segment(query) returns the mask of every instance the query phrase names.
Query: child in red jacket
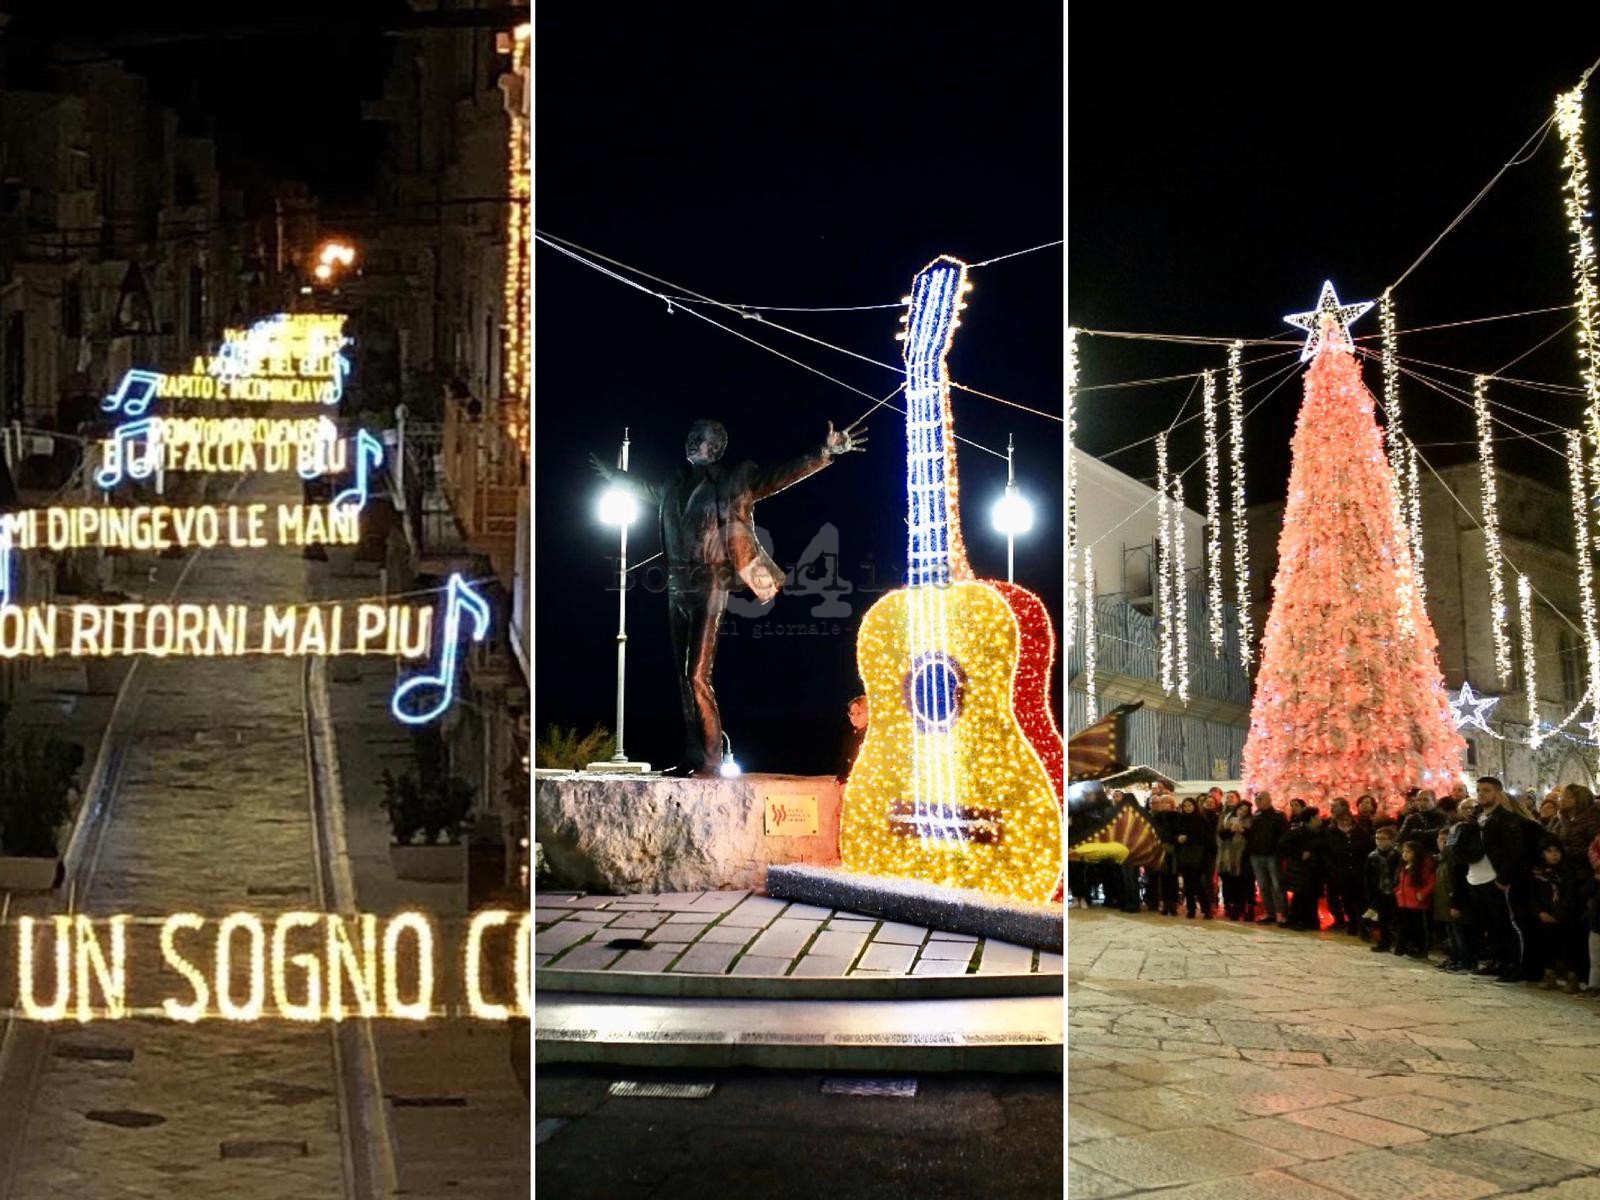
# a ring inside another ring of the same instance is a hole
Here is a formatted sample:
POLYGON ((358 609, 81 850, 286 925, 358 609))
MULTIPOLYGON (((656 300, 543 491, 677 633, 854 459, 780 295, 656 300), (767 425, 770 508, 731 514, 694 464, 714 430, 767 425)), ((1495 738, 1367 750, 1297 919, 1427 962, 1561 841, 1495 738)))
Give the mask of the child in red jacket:
POLYGON ((1401 845, 1401 861, 1395 893, 1397 916, 1397 936, 1396 953, 1403 953, 1416 958, 1426 958, 1429 943, 1427 917, 1435 887, 1435 869, 1432 859, 1419 841, 1409 840, 1401 845))

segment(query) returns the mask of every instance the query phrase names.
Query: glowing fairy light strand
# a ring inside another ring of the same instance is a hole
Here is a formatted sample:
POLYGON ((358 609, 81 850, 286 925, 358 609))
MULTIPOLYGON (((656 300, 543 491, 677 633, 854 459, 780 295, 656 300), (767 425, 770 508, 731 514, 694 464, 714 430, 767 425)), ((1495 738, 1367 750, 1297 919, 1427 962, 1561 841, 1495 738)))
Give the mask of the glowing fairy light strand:
POLYGON ((1169 695, 1174 689, 1174 617, 1172 593, 1172 547, 1170 543, 1169 515, 1170 493, 1167 439, 1163 431, 1156 439, 1157 465, 1157 482, 1158 601, 1161 615, 1159 636, 1161 686, 1169 695))
POLYGON ((1230 444, 1232 479, 1232 527, 1237 616, 1239 627, 1239 651, 1241 664, 1248 670, 1253 658, 1253 634, 1251 617, 1243 442, 1242 365, 1243 340, 1235 340, 1230 347, 1228 361, 1227 399, 1230 425, 1230 444))
POLYGON ((1421 519, 1421 501, 1419 459, 1417 448, 1408 439, 1406 443, 1406 490, 1408 509, 1406 525, 1410 540, 1413 580, 1419 606, 1425 608, 1426 596, 1421 519))
POLYGON ((1085 552, 1083 565, 1084 641, 1083 670, 1085 681, 1087 722, 1093 724, 1098 718, 1098 707, 1096 681, 1097 669, 1097 647, 1098 633, 1096 615, 1096 591, 1093 556, 1085 552))
POLYGON ((1588 403, 1586 418, 1591 443, 1600 449, 1600 364, 1594 324, 1600 305, 1596 279, 1595 248, 1591 223, 1587 162, 1582 143, 1584 86, 1557 96, 1554 120, 1564 146, 1562 166, 1568 173, 1563 189, 1563 207, 1570 236, 1582 381, 1588 403))
POLYGON ((1492 427, 1486 394, 1487 376, 1474 377, 1474 406, 1479 444, 1480 485, 1486 553, 1486 566, 1489 573, 1492 642, 1496 675, 1504 682, 1511 676, 1510 645, 1507 629, 1507 608, 1492 427))
POLYGON ((1536 665, 1536 645, 1532 617, 1532 593, 1530 581, 1526 575, 1519 573, 1517 581, 1522 658, 1523 681, 1526 699, 1527 717, 1530 729, 1529 744, 1537 749, 1543 739, 1539 731, 1538 699, 1536 665))
POLYGON ((1590 529, 1588 520, 1581 434, 1570 430, 1567 435, 1567 455, 1570 495, 1574 526, 1581 617, 1586 649, 1587 671, 1590 696, 1600 696, 1600 632, 1600 624, 1597 620, 1590 529))
MULTIPOLYGON (((1075 407, 1074 402, 1078 379, 1076 328, 1068 327, 1066 336, 1064 413, 1065 421, 1065 442, 1066 558, 1066 596, 1071 597, 1078 539, 1077 482, 1074 460, 1075 407)), ((1069 602, 1066 606, 1064 638, 1066 646, 1072 647, 1075 637, 1073 605, 1069 602)), ((1086 581, 1092 571, 1085 554, 1086 581)))
POLYGON ((1174 653, 1177 669, 1177 688, 1180 701, 1186 704, 1189 698, 1189 649, 1185 506, 1182 485, 1182 473, 1172 475, 1171 484, 1173 494, 1168 510, 1172 527, 1174 620, 1173 625, 1174 653))
POLYGON ((1221 522, 1219 483, 1219 458, 1217 404, 1215 372, 1207 371, 1203 376, 1204 390, 1203 396, 1204 414, 1206 496, 1206 569, 1207 573, 1209 640, 1214 655, 1221 656, 1224 646, 1221 522))
POLYGON ((1383 389, 1383 407, 1386 418, 1386 444, 1392 471, 1397 485, 1402 513, 1408 513, 1407 476, 1405 469, 1405 437, 1401 420, 1398 390, 1400 373, 1397 348, 1397 333, 1395 313, 1391 289, 1386 289, 1382 294, 1379 307, 1381 334, 1381 358, 1383 389))

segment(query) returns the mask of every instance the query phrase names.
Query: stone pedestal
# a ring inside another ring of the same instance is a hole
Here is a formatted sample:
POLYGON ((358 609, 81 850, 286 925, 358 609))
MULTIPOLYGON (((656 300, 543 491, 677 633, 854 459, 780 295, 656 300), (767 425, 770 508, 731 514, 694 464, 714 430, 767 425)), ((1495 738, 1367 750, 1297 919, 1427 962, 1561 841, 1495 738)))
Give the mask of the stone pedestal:
POLYGON ((690 779, 541 771, 535 779, 534 829, 555 886, 615 893, 685 891, 764 887, 767 866, 779 863, 837 864, 840 786, 832 776, 746 775, 732 778, 690 779))

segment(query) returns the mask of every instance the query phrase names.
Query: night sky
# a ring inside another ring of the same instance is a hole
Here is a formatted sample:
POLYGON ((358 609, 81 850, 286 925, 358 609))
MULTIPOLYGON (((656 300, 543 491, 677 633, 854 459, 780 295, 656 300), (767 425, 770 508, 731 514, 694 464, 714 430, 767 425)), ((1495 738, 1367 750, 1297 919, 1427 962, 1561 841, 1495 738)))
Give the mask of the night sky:
POLYGON ((360 206, 369 196, 385 133, 384 125, 362 121, 361 100, 379 96, 393 43, 390 33, 410 10, 403 0, 341 0, 336 4, 286 0, 268 5, 129 4, 96 6, 90 21, 83 6, 25 0, 4 5, 14 19, 4 34, 9 85, 29 86, 50 63, 113 57, 150 81, 152 97, 179 110, 185 134, 214 129, 222 167, 237 181, 284 177, 306 181, 325 206, 360 206))
MULTIPOLYGON (((1153 31, 1145 23, 1071 23, 1068 77, 1068 258, 1070 318, 1081 328, 1252 338, 1292 336, 1281 315, 1313 308, 1323 278, 1332 278, 1343 302, 1373 299, 1398 278, 1530 136, 1600 51, 1600 36, 1563 38, 1555 25, 1530 22, 1526 35, 1500 26, 1456 44, 1361 21, 1319 23, 1340 10, 1320 10, 1317 24, 1293 16, 1228 37, 1216 24, 1153 31)), ((1472 372, 1493 373, 1572 319, 1569 311, 1405 337, 1406 328, 1569 304, 1573 295, 1560 201, 1560 140, 1553 130, 1526 164, 1513 169, 1395 292, 1401 354, 1472 372)), ((1082 445, 1102 457, 1169 424, 1191 390, 1187 382, 1123 390, 1086 391, 1077 410, 1082 445)), ((1092 385, 1225 367, 1226 350, 1088 338, 1080 343, 1082 383, 1092 385)), ((1472 412, 1414 379, 1401 378, 1402 415, 1423 456, 1438 466, 1477 458, 1474 438, 1472 412)), ((1266 402, 1246 426, 1251 501, 1282 498, 1301 383, 1295 378, 1266 402)), ((1578 398, 1496 384, 1489 394, 1533 415, 1507 418, 1528 429, 1578 423, 1578 398)), ((1512 376, 1576 386, 1575 337, 1570 330, 1508 371, 1512 376)), ((1565 463, 1549 452, 1513 440, 1496 446, 1502 466, 1563 483, 1565 463)), ((1196 421, 1172 436, 1172 461, 1186 465, 1204 450, 1196 421)), ((1155 474, 1154 447, 1110 456, 1118 468, 1148 479, 1155 474)), ((1249 360, 1282 347, 1247 347, 1245 384, 1294 360, 1286 357, 1252 371, 1249 360)), ((1377 309, 1353 326, 1376 349, 1377 309)), ((1187 480, 1190 506, 1203 503, 1199 470, 1187 480)), ((1423 368, 1470 392, 1471 376, 1423 368)), ((1375 361, 1364 372, 1369 389, 1382 391, 1375 361)), ((1589 154, 1597 155, 1591 88, 1589 154)), ((1247 408, 1267 389, 1246 393, 1247 408)))
MULTIPOLYGON (((1061 34, 1057 17, 1032 6, 964 6, 945 13, 903 4, 786 6, 781 24, 761 7, 633 10, 624 21, 611 12, 547 4, 536 16, 535 222, 539 228, 718 299, 762 305, 860 305, 898 302, 917 270, 942 251, 974 262, 1062 237, 1061 34)), ((676 470, 688 423, 701 415, 720 418, 730 430, 729 458, 769 463, 820 443, 830 419, 841 427, 868 409, 870 401, 540 247, 536 253, 535 555, 537 559, 535 701, 538 723, 613 724, 615 535, 594 517, 600 484, 585 462, 588 452, 613 457, 625 425, 632 430, 634 471, 656 481, 676 470)), ((810 625, 819 597, 781 594, 767 617, 730 617, 718 657, 717 692, 737 757, 748 770, 815 772, 835 769, 848 699, 857 694, 853 633, 874 587, 897 585, 904 556, 904 418, 885 406, 870 421, 871 446, 756 507, 757 525, 771 533, 779 565, 793 565, 825 523, 834 525, 851 614, 814 635, 766 633, 779 626, 810 625)), ((956 380, 1055 414, 1061 412, 1062 257, 1058 247, 980 270, 950 358, 956 380)), ((1059 621, 1061 593, 1061 423, 957 392, 957 432, 999 450, 1016 435, 1018 477, 1037 504, 1037 528, 1018 546, 1018 581, 1039 591, 1059 621)), ((628 752, 662 766, 678 761, 682 738, 663 598, 644 582, 630 594, 628 752)), ((990 530, 988 508, 1004 485, 1004 460, 963 446, 960 457, 967 542, 979 576, 1005 577, 1005 542, 990 530)), ((898 364, 897 309, 772 315, 785 324, 886 363, 898 364)), ((878 398, 894 388, 899 375, 723 313, 717 318, 878 398)), ((653 512, 635 527, 629 553, 640 558, 659 549, 653 512)))

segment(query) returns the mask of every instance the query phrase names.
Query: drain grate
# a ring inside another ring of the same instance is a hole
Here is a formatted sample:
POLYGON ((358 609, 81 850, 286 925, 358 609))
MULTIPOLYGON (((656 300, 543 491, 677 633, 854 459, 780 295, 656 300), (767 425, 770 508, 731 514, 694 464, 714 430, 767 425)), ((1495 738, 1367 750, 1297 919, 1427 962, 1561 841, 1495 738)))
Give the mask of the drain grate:
POLYGON ((636 938, 619 938, 606 942, 604 948, 618 950, 648 950, 654 948, 654 944, 644 939, 636 938))
POLYGON ((393 1106, 401 1108, 467 1108, 466 1097, 456 1096, 407 1096, 391 1095, 390 1099, 393 1106))
POLYGON ((821 1045, 826 1043, 828 1035, 821 1033, 757 1032, 746 1031, 738 1034, 737 1039, 740 1044, 776 1044, 821 1045))
POLYGON ((271 1140, 237 1140, 220 1143, 220 1157, 225 1160, 232 1159, 258 1159, 281 1160, 308 1157, 308 1147, 305 1141, 271 1140))
POLYGON ((609 1094, 614 1097, 639 1098, 704 1099, 712 1094, 715 1084, 709 1083, 650 1083, 635 1081, 618 1081, 610 1085, 609 1094))
POLYGON ((891 1079, 857 1078, 826 1078, 821 1084, 821 1093, 825 1095, 864 1096, 882 1096, 898 1098, 915 1098, 919 1085, 915 1078, 891 1079))
POLYGON ((69 1060, 99 1062, 133 1062, 134 1052, 131 1048, 105 1045, 62 1043, 56 1045, 53 1050, 53 1057, 69 1060))
POLYGON ((954 1045, 958 1044, 958 1037, 954 1034, 890 1033, 892 1034, 839 1034, 834 1037, 835 1044, 846 1045, 904 1045, 927 1046, 954 1045))
POLYGON ((133 1110, 99 1110, 89 1111, 84 1114, 87 1120, 129 1129, 152 1127, 166 1123, 166 1118, 158 1114, 133 1110))

